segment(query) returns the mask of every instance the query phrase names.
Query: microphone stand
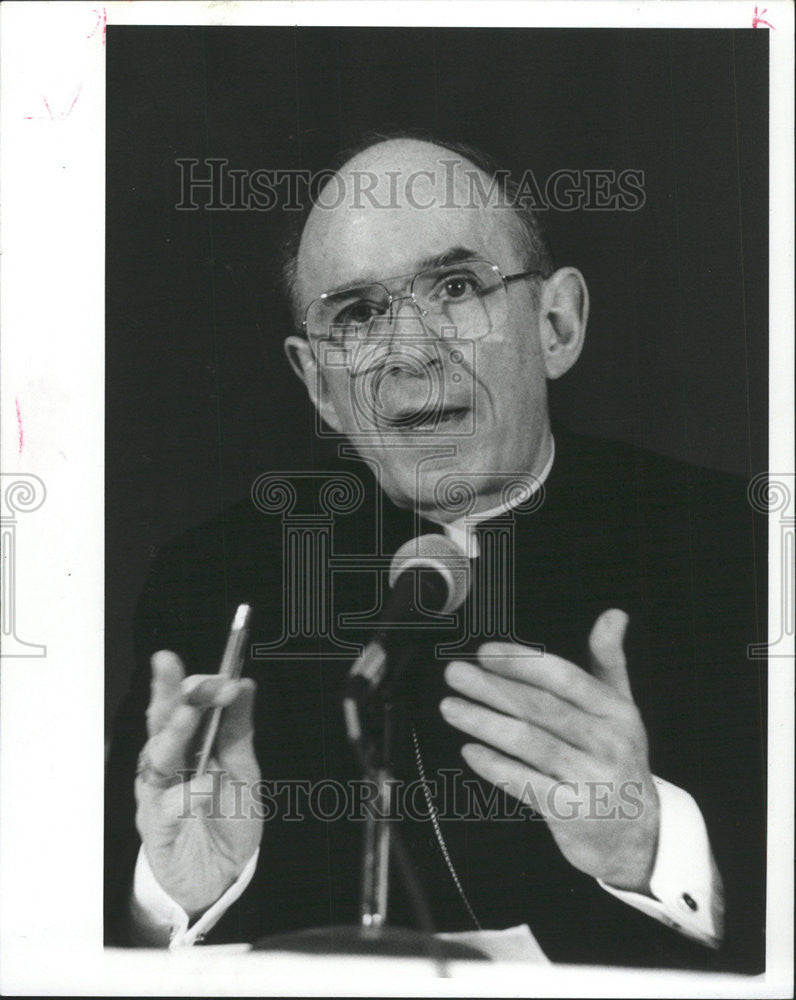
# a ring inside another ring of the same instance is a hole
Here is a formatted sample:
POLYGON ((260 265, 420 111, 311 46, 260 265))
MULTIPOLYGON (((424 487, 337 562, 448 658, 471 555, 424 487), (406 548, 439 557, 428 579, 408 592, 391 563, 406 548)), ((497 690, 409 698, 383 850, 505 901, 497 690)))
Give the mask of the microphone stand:
POLYGON ((389 684, 380 697, 382 715, 381 746, 378 754, 374 743, 367 737, 362 721, 362 706, 357 698, 349 696, 343 698, 343 708, 349 742, 361 766, 366 780, 374 782, 377 790, 374 807, 366 816, 362 854, 359 941, 369 946, 367 950, 380 954, 413 957, 427 957, 436 963, 438 976, 448 976, 446 961, 452 958, 485 959, 485 955, 471 946, 438 938, 424 889, 418 878, 397 823, 391 814, 391 773, 389 769, 394 725, 395 704, 389 684), (421 929, 416 931, 388 926, 387 915, 389 892, 389 865, 391 853, 395 859, 421 929))
POLYGON ((391 829, 390 821, 392 801, 389 770, 385 766, 390 757, 393 718, 392 701, 385 701, 383 707, 383 727, 381 764, 374 766, 369 759, 368 748, 364 748, 362 763, 365 779, 374 783, 376 787, 375 805, 368 810, 365 821, 361 870, 360 921, 363 932, 380 929, 386 925, 389 893, 389 868, 391 829))
POLYGON ((389 769, 394 719, 394 702, 391 695, 382 693, 381 706, 383 719, 381 745, 379 751, 366 734, 362 721, 362 705, 359 699, 349 696, 343 698, 343 709, 348 739, 366 780, 375 782, 377 789, 375 805, 366 816, 363 840, 360 889, 360 924, 355 926, 319 927, 295 933, 267 937, 253 944, 254 950, 273 950, 320 954, 378 955, 397 957, 425 957, 434 961, 438 977, 448 977, 447 961, 451 959, 486 959, 487 955, 472 946, 437 938, 427 899, 402 838, 400 829, 391 814, 391 773, 389 769), (389 890, 389 865, 392 856, 395 860, 422 930, 418 931, 387 926, 389 890))

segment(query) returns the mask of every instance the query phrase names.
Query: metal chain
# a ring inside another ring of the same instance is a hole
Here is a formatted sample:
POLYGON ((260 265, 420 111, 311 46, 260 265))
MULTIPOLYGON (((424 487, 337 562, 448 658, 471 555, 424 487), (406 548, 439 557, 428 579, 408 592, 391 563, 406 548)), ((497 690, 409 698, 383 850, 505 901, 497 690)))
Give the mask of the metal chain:
POLYGON ((439 822, 437 812, 426 777, 416 730, 412 726, 412 736, 416 761, 419 774, 434 831, 447 867, 459 894, 476 928, 482 931, 482 927, 468 899, 454 866, 445 842, 439 822))

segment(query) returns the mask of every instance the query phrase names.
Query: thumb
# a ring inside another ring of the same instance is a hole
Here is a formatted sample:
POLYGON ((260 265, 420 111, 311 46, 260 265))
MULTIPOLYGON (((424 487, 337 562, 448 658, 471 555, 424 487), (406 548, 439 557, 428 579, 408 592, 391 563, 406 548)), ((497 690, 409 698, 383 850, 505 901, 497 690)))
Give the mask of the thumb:
POLYGON ((609 609, 599 616, 589 636, 589 645, 592 674, 623 696, 632 700, 632 696, 626 666, 626 659, 623 648, 623 641, 629 619, 627 614, 619 609, 609 609))

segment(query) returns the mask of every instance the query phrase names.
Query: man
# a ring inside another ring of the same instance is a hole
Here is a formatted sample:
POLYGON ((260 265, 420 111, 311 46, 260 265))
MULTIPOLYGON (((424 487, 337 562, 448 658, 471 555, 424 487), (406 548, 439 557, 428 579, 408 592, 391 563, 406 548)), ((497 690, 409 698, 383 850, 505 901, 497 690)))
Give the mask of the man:
MULTIPOLYGON (((284 342, 288 357, 325 426, 351 443, 328 475, 354 469, 366 502, 335 513, 332 550, 366 559, 392 552, 413 535, 441 530, 460 542, 471 560, 473 588, 439 664, 432 658, 410 671, 394 761, 397 778, 420 780, 427 808, 424 821, 407 820, 405 837, 440 931, 528 924, 552 960, 744 970, 761 969, 764 902, 761 691, 744 649, 756 636, 751 514, 741 484, 625 448, 584 441, 550 425, 546 386, 576 363, 587 326, 589 293, 574 267, 555 268, 534 216, 504 202, 512 187, 471 156, 416 138, 373 142, 350 158, 319 193, 286 271, 297 331, 284 342), (495 787, 502 807, 442 823, 439 794, 447 775, 459 768, 486 802, 495 787), (464 508, 455 494, 462 482, 470 492, 464 508), (511 799, 535 810, 511 814, 511 799)), ((266 933, 355 922, 361 823, 293 813, 291 806, 262 809, 261 781, 347 782, 357 771, 345 742, 339 699, 341 681, 356 652, 340 655, 339 634, 274 642, 286 588, 282 526, 262 505, 242 505, 170 547, 154 567, 138 616, 139 669, 119 718, 108 774, 109 940, 157 945, 198 940, 250 940, 266 933), (234 606, 243 600, 257 609, 250 676, 238 682, 212 678, 234 606), (211 775, 189 777, 193 741, 208 706, 224 706, 211 775), (135 782, 135 837, 130 793, 136 756, 143 746, 135 782)), ((379 607, 381 578, 353 562, 334 577, 329 619, 379 607)), ((391 921, 411 924, 411 902, 398 883, 391 901, 391 921)), ((350 651, 368 640, 367 615, 344 632, 350 651)), ((307 481, 295 504, 312 504, 318 491, 307 481)))

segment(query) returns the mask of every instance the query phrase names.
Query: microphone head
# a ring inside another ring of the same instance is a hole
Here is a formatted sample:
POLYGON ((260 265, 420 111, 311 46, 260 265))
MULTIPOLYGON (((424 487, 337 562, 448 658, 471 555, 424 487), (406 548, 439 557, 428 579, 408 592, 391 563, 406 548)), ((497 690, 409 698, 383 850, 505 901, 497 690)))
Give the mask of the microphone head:
POLYGON ((470 589, 470 563, 468 557, 456 543, 443 534, 424 534, 408 541, 396 551, 390 567, 389 584, 392 589, 401 574, 410 569, 434 570, 443 580, 447 589, 447 599, 440 609, 440 613, 449 614, 456 610, 464 603, 470 589))

